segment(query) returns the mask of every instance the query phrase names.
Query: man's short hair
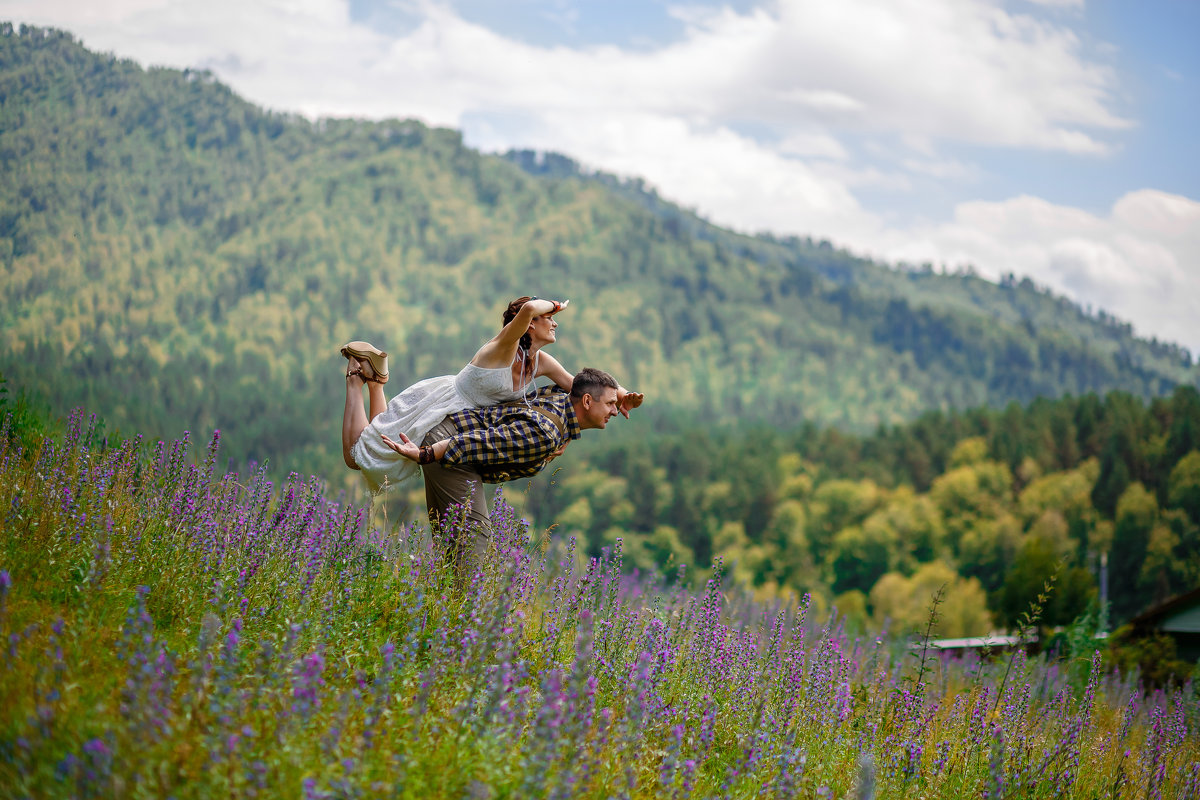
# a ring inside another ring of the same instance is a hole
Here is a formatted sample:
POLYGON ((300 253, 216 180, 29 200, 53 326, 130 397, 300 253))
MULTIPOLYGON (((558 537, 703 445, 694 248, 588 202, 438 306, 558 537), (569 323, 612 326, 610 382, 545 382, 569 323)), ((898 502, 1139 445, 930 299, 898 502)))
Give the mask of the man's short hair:
POLYGON ((593 368, 584 368, 574 376, 570 395, 573 400, 580 400, 584 394, 589 394, 597 398, 600 391, 606 388, 618 389, 618 383, 614 377, 605 371, 593 368))

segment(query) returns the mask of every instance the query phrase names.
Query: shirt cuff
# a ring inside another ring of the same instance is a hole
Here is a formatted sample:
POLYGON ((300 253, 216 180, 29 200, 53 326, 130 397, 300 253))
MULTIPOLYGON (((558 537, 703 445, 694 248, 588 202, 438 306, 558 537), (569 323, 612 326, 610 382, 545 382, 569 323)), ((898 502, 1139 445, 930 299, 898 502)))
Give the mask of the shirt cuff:
POLYGON ((459 464, 462 456, 462 444, 459 435, 449 437, 447 448, 440 460, 442 464, 455 465, 459 464))

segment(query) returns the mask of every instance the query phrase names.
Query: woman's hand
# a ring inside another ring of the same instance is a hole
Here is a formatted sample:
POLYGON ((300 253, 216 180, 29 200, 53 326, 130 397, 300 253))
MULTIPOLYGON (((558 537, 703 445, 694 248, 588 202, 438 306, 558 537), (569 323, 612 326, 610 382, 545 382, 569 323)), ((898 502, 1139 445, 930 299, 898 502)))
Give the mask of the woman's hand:
POLYGON ((556 301, 540 298, 535 298, 531 302, 544 302, 549 304, 549 309, 535 316, 551 316, 566 308, 570 300, 556 301))
POLYGON ((618 391, 618 410, 627 420, 629 417, 629 412, 633 409, 640 407, 644 399, 644 394, 620 389, 618 391))
POLYGON ((419 456, 420 448, 414 443, 404 434, 400 433, 401 442, 397 443, 393 441, 385 435, 381 437, 385 445, 402 456, 412 461, 417 462, 419 456))

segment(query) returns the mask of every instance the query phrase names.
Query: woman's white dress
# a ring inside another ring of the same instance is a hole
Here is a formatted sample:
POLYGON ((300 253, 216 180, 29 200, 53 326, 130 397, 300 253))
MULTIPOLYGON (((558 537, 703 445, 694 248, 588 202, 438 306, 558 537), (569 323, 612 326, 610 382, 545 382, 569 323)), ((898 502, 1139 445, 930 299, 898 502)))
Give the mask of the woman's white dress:
MULTIPOLYGON (((519 399, 536 388, 534 379, 517 391, 512 388, 512 373, 509 366, 490 369, 469 364, 456 375, 439 376, 421 381, 407 388, 389 402, 387 408, 370 422, 351 449, 351 454, 373 494, 413 477, 419 472, 419 466, 388 447, 381 438, 385 435, 393 441, 400 442, 400 432, 419 445, 426 434, 446 416, 466 408, 493 405, 519 399)), ((537 374, 537 357, 535 353, 532 374, 537 374)))

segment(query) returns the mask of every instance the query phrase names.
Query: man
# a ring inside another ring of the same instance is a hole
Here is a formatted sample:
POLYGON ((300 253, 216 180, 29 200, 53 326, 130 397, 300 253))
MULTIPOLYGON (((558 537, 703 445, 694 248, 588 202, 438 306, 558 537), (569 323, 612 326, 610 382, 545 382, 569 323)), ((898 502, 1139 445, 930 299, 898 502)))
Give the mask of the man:
POLYGON ((462 569, 478 563, 488 544, 490 534, 489 511, 481 483, 499 483, 534 476, 584 430, 605 428, 609 420, 623 409, 616 379, 602 370, 586 368, 574 376, 570 394, 556 387, 541 388, 526 401, 466 409, 447 416, 427 434, 420 447, 403 435, 399 444, 383 436, 385 445, 422 466, 430 524, 436 527, 451 506, 464 506, 472 534, 470 543, 456 543, 454 556, 462 569))

